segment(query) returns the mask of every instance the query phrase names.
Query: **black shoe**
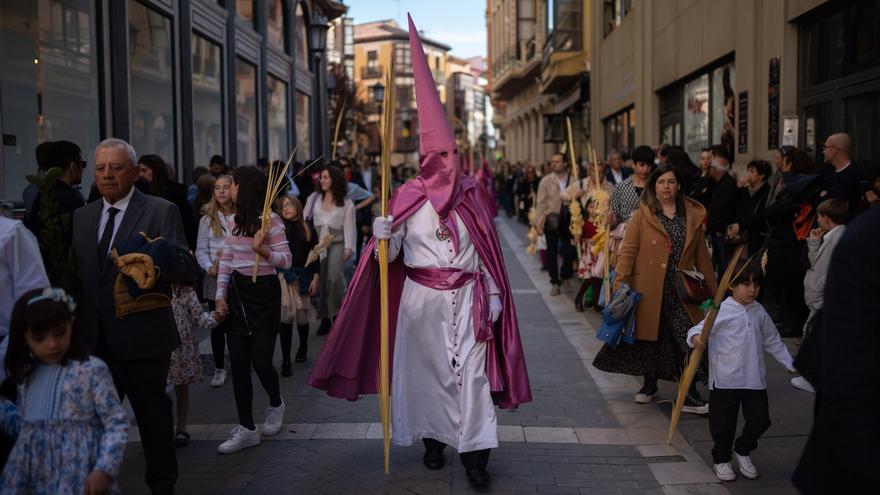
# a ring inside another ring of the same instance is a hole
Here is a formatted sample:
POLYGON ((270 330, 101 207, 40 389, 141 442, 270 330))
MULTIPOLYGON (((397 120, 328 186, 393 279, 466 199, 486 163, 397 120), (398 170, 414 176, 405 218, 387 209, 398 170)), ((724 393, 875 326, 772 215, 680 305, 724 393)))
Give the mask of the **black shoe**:
POLYGON ((645 385, 635 394, 634 399, 636 403, 644 404, 649 403, 653 400, 653 397, 658 393, 658 388, 655 381, 645 385))
POLYGON ((445 465, 445 458, 444 454, 442 450, 427 450, 424 455, 423 462, 426 467, 431 470, 438 470, 442 469, 445 465))
POLYGON ((178 430, 175 434, 174 439, 174 444, 175 448, 179 448, 184 447, 189 443, 190 438, 190 434, 187 432, 178 430))
POLYGON ((306 361, 307 359, 307 350, 304 348, 299 348, 295 356, 295 362, 298 363, 302 363, 306 361))
POLYGON ((705 401, 696 393, 688 393, 685 398, 684 403, 682 407, 682 411, 688 413, 701 415, 705 415, 709 413, 709 403, 705 401))
POLYGON ((468 481, 472 487, 479 489, 488 487, 490 483, 490 477, 488 472, 485 467, 479 466, 471 466, 466 469, 466 474, 468 481))
POLYGON ((331 325, 330 320, 328 319, 322 319, 320 326, 316 333, 316 335, 322 336, 323 335, 327 335, 329 332, 331 325))
POLYGON ((292 376, 292 366, 290 362, 284 362, 282 365, 281 376, 284 377, 288 377, 292 376))

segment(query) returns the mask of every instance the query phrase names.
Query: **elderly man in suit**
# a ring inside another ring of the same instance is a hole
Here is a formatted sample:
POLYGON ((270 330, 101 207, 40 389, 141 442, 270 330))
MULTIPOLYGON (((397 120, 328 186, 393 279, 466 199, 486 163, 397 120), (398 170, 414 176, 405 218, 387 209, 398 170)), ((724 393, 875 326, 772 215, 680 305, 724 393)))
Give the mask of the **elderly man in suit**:
POLYGON ((173 440, 172 403, 165 390, 171 352, 179 345, 178 333, 171 307, 148 310, 126 315, 123 320, 116 317, 113 287, 117 273, 116 266, 109 254, 115 245, 141 232, 152 238, 160 236, 182 247, 187 245, 179 212, 175 205, 161 198, 146 195, 133 187, 138 175, 135 151, 126 141, 111 138, 100 142, 95 151, 95 183, 102 199, 88 204, 75 212, 73 219, 73 246, 83 290, 79 319, 82 334, 92 351, 109 365, 120 399, 128 396, 137 421, 146 462, 145 480, 153 493, 172 493, 178 472, 173 440))

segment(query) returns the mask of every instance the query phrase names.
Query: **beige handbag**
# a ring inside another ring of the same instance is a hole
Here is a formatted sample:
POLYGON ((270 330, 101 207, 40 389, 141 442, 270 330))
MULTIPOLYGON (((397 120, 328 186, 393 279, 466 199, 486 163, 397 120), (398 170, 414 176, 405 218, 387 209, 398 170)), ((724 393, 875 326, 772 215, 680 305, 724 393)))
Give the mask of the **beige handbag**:
POLYGON ((290 286, 286 281, 282 273, 278 275, 281 289, 281 323, 289 323, 293 321, 295 317, 297 309, 296 306, 296 301, 290 286))

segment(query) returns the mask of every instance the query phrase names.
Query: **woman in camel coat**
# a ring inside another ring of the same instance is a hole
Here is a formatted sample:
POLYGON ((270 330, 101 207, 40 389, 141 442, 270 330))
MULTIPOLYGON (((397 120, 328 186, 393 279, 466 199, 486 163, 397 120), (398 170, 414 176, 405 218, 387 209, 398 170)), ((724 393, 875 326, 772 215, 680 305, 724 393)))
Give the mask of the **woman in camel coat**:
MULTIPOLYGON (((653 172, 648 180, 638 208, 630 219, 618 256, 615 274, 615 288, 624 282, 642 295, 636 314, 636 343, 632 345, 621 343, 615 350, 605 345, 594 359, 594 366, 604 371, 644 376, 644 385, 635 397, 636 402, 648 404, 656 393, 658 379, 674 381, 679 378, 689 354, 685 339, 688 329, 704 318, 698 304, 682 302, 675 292, 675 279, 678 269, 691 271, 695 269, 704 275, 706 285, 713 294, 717 285, 705 239, 703 224, 706 214, 704 207, 681 192, 680 178, 671 166, 662 166, 653 172)), ((687 412, 706 413, 709 409, 692 386, 683 408, 687 412)), ((705 361, 698 371, 697 378, 705 382, 708 374, 705 361)))

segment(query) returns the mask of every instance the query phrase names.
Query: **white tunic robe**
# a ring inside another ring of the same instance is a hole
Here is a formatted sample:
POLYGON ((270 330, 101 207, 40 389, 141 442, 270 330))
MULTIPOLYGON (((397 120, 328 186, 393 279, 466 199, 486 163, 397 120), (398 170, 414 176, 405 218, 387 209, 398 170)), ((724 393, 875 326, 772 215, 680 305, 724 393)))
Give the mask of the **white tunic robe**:
MULTIPOLYGON (((487 343, 475 341, 472 308, 473 281, 456 290, 442 291, 422 286, 407 278, 401 296, 393 360, 392 395, 392 430, 394 443, 406 446, 422 438, 431 438, 445 443, 462 452, 494 448, 498 445, 496 415, 485 370, 487 343)), ((496 285, 484 268, 462 221, 456 217, 459 240, 459 253, 455 254, 452 239, 440 241, 435 234, 441 220, 430 203, 426 202, 393 233, 389 243, 389 260, 395 259, 402 245, 405 265, 410 267, 455 268, 468 272, 485 271, 489 293, 498 293, 496 285)))

